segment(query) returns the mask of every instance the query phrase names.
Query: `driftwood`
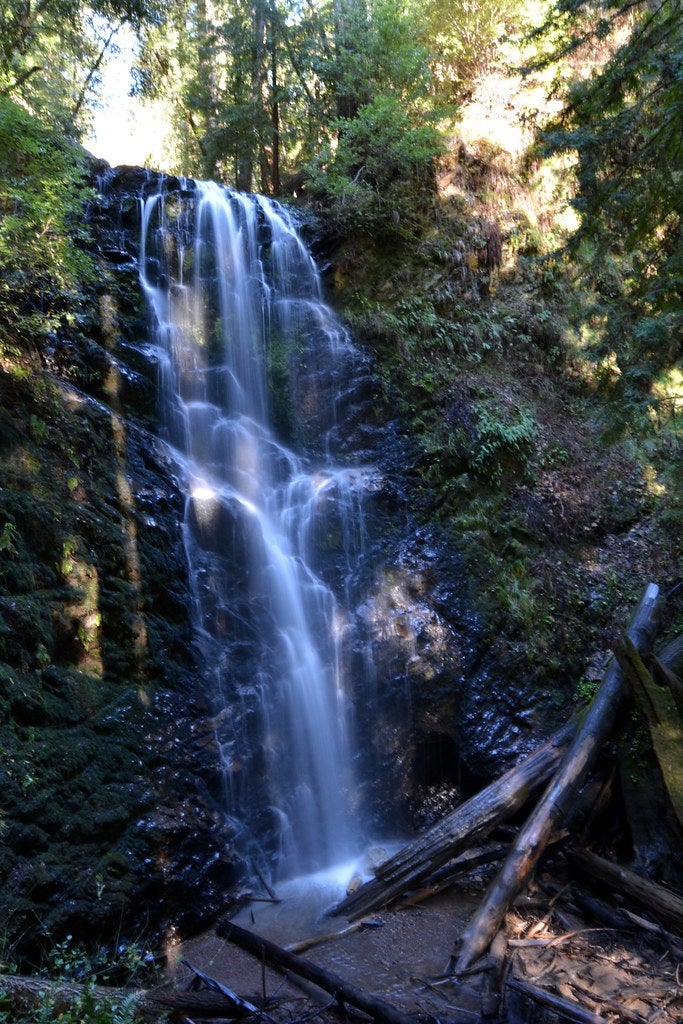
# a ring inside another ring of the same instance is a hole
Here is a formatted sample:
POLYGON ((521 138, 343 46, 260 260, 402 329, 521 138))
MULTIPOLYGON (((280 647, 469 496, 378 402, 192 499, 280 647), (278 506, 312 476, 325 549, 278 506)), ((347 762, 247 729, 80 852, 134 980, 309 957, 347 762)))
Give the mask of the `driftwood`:
POLYGON ((683 677, 683 635, 679 635, 667 643, 662 649, 657 652, 657 659, 663 663, 668 669, 680 678, 683 677))
POLYGON ((524 997, 552 1011, 565 1020, 570 1021, 574 1024, 605 1024, 605 1019, 595 1014, 576 1003, 521 980, 513 978, 509 978, 506 984, 508 988, 520 993, 524 997))
POLYGON ((449 862, 429 877, 428 884, 421 888, 409 893, 394 904, 396 909, 400 910, 417 905, 451 887, 456 880, 473 872, 476 868, 502 860, 508 850, 507 846, 495 845, 472 850, 449 862))
POLYGON ((500 930, 491 944, 490 956, 491 964, 483 975, 481 985, 481 1014, 483 1019, 499 1019, 499 1014, 502 995, 502 983, 506 959, 508 942, 505 930, 500 930))
POLYGON ((272 1018, 254 1004, 241 997, 226 985, 209 976, 185 959, 180 962, 189 969, 196 977, 190 991, 200 991, 202 983, 208 990, 218 993, 224 997, 231 1009, 230 1017, 257 1016, 266 1022, 272 1023, 272 1018))
POLYGON ((361 919, 340 930, 314 936, 289 944, 284 948, 288 952, 299 954, 307 950, 326 943, 339 940, 362 929, 366 924, 366 919, 361 919))
POLYGON ((217 926, 216 934, 220 937, 232 942, 249 952, 261 961, 293 974, 317 986, 335 997, 339 1003, 345 1003, 365 1013, 382 1024, 415 1024, 415 1017, 399 1010, 375 996, 366 993, 346 981, 339 976, 320 967, 312 962, 288 951, 271 941, 236 925, 229 921, 224 921, 217 926))
POLYGON ((591 852, 585 851, 575 851, 570 854, 571 865, 582 875, 593 879, 626 897, 666 926, 683 935, 683 897, 659 884, 638 875, 626 868, 612 863, 591 852))
POLYGON ((653 657, 653 664, 654 674, 661 683, 668 686, 673 695, 680 713, 683 717, 683 680, 673 671, 669 667, 661 657, 653 657))
MULTIPOLYGON (((469 968, 485 951, 502 924, 506 911, 535 868, 553 832, 566 824, 577 795, 603 744, 609 735, 626 690, 623 674, 616 661, 612 660, 606 671, 601 685, 555 776, 533 812, 518 835, 500 872, 489 888, 478 911, 464 932, 459 953, 454 952, 448 966, 449 971, 461 972, 469 968)), ((626 631, 637 647, 644 646, 652 628, 660 590, 655 584, 648 584, 626 631)))
POLYGON ((343 915, 352 920, 375 911, 407 893, 430 884, 431 877, 438 869, 493 830, 498 823, 512 816, 527 800, 530 794, 546 782, 559 762, 575 727, 569 724, 520 763, 441 820, 422 836, 409 843, 376 870, 376 876, 333 908, 331 915, 343 915))

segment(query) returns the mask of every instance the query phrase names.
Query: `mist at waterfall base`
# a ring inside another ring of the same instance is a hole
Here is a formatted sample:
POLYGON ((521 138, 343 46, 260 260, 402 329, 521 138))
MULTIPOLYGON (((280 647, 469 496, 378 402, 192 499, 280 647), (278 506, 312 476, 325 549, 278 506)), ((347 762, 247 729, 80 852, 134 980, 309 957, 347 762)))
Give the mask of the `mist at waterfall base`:
MULTIPOLYGON (((212 183, 184 183, 184 190, 172 197, 158 192, 143 200, 140 277, 151 314, 153 355, 159 368, 163 431, 175 452, 187 495, 183 534, 192 587, 196 633, 208 686, 215 703, 214 729, 220 760, 224 807, 235 823, 238 848, 252 870, 276 880, 315 875, 323 889, 347 884, 367 835, 358 806, 353 712, 348 677, 348 642, 355 627, 348 612, 363 557, 365 500, 380 484, 372 466, 349 465, 338 457, 344 439, 339 407, 357 355, 343 327, 322 300, 319 274, 286 209, 270 199, 235 193, 212 183)), ((371 686, 371 655, 364 685, 371 686)))

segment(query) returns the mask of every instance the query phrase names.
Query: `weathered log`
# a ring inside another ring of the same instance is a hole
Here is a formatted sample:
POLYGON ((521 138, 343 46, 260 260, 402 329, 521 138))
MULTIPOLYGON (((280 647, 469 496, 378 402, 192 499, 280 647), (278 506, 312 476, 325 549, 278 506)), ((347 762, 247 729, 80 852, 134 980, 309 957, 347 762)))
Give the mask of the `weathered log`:
MULTIPOLYGON (((553 832, 567 821, 578 792, 611 730, 626 689, 625 677, 614 658, 606 670, 602 683, 552 781, 512 845, 510 852, 499 873, 487 891, 478 911, 464 932, 459 953, 454 950, 448 966, 449 971, 461 972, 470 967, 484 952, 499 929, 508 908, 535 868, 553 832)), ((638 648, 644 646, 652 629, 660 589, 652 583, 646 587, 626 632, 638 648)))
POLYGON ((569 856, 574 869, 623 895, 666 926, 683 935, 683 897, 662 885, 645 878, 620 865, 614 864, 589 851, 573 851, 569 856))
POLYGON ((584 916, 598 921, 610 929, 628 931, 634 931, 636 926, 629 919, 621 908, 610 906, 602 900, 590 895, 576 886, 572 891, 573 901, 584 916))
POLYGON ((683 718, 683 635, 679 635, 669 642, 660 650, 656 654, 652 660, 654 674, 663 685, 667 685, 673 694, 679 713, 683 718))
POLYGON ((273 1023, 269 1015, 254 1004, 240 996, 226 985, 208 975, 185 959, 180 962, 189 969, 195 976, 195 983, 197 987, 193 986, 192 991, 200 991, 202 983, 208 990, 222 994, 231 1009, 230 1016, 239 1017, 255 1015, 267 1022, 273 1023))
POLYGON ((499 822, 512 816, 550 776, 562 757, 574 730, 571 723, 533 751, 527 758, 446 816, 424 834, 403 847, 376 870, 376 876, 329 911, 333 915, 343 915, 352 920, 377 910, 410 891, 425 885, 436 870, 491 832, 499 822))
POLYGON ((646 932, 660 940, 667 948, 676 962, 683 962, 683 944, 679 937, 664 929, 661 923, 654 923, 624 908, 610 906, 602 900, 592 896, 580 889, 573 888, 573 897, 575 902, 584 915, 597 920, 614 930, 646 932))
POLYGON ((69 982, 14 975, 2 975, 0 979, 0 1009, 9 1008, 15 1013, 28 1013, 48 1003, 56 1019, 62 1014, 72 1009, 86 998, 111 1008, 128 1006, 134 1009, 135 1017, 141 1021, 165 1018, 169 1013, 184 1014, 200 1019, 223 1018, 243 1015, 221 991, 209 990, 177 992, 163 989, 139 990, 91 986, 69 982))
MULTIPOLYGON (((682 846, 681 824, 674 811, 654 749, 635 739, 642 724, 636 719, 628 719, 623 724, 617 748, 617 756, 622 797, 634 852, 632 867, 637 871, 651 865, 664 865, 670 856, 670 852, 682 846)), ((659 656, 648 660, 657 682, 671 691, 682 723, 683 721, 683 683, 673 674, 674 666, 680 671, 679 659, 683 651, 682 636, 660 648, 659 656)))
POLYGON ((295 955, 270 940, 240 927, 227 920, 217 925, 216 934, 246 950, 260 960, 278 968, 292 973, 315 985, 334 996, 341 1003, 345 1003, 362 1011, 383 1024, 415 1024, 415 1016, 405 1013, 375 996, 367 994, 337 975, 322 968, 311 961, 295 955))
POLYGON ((423 887, 407 894, 404 898, 399 899, 395 905, 398 910, 417 905, 451 887, 457 879, 469 874, 477 868, 503 859, 507 852, 508 846, 495 845, 483 848, 476 848, 459 857, 440 868, 426 879, 423 887))
POLYGON ((522 980, 514 978, 509 978, 506 984, 508 988, 518 992, 523 996, 551 1010, 559 1016, 576 1024, 605 1024, 605 1018, 597 1015, 586 1009, 579 1004, 549 992, 522 980))
POLYGON ((493 1018, 498 1020, 502 994, 502 983, 508 946, 508 942, 505 930, 500 930, 491 944, 490 954, 491 958, 491 965, 482 977, 481 988, 481 1015, 484 1020, 493 1018))
POLYGON ((657 652, 658 659, 672 672, 680 678, 683 677, 683 635, 679 635, 670 640, 662 649, 657 652))
POLYGON ((683 716, 683 681, 677 674, 672 671, 662 659, 658 657, 652 658, 654 673, 662 685, 668 686, 675 699, 680 714, 683 716))
POLYGON ((349 925, 342 929, 311 937, 289 944, 285 947, 286 951, 297 955, 307 950, 326 943, 339 940, 360 930, 364 924, 364 919, 360 919, 354 923, 349 925))
POLYGON ((614 653, 635 697, 636 704, 647 724, 653 748, 671 804, 679 822, 683 826, 683 724, 673 697, 668 688, 657 686, 633 644, 626 635, 614 648, 614 653))

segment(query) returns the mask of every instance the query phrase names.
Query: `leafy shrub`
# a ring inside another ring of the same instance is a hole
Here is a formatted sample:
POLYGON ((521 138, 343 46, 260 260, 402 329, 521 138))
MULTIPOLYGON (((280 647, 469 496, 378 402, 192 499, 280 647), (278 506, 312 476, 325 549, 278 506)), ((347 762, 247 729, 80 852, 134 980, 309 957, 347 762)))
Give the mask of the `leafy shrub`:
POLYGON ((362 229, 372 232, 399 224, 403 218, 410 220, 412 209, 425 189, 431 187, 434 160, 442 148, 437 130, 428 120, 413 118, 398 98, 388 95, 382 95, 361 107, 355 118, 338 118, 334 126, 338 134, 337 148, 327 145, 311 168, 310 192, 328 206, 332 215, 345 230, 362 229))
POLYGON ((4 349, 50 329, 52 318, 73 316, 80 288, 94 276, 92 261, 80 246, 84 239, 83 212, 88 193, 84 184, 84 168, 79 150, 55 130, 44 125, 8 98, 0 96, 0 343, 4 349))
POLYGON ((476 472, 494 482, 499 482, 508 464, 521 465, 525 472, 529 472, 529 461, 539 429, 537 422, 529 410, 522 408, 515 411, 481 402, 474 410, 476 421, 476 443, 470 458, 470 464, 476 472))
MULTIPOLYGON (((132 1024, 137 1018, 135 1010, 136 992, 122 996, 119 990, 115 999, 97 984, 125 983, 131 985, 144 979, 149 975, 150 963, 154 961, 150 954, 134 943, 123 945, 113 954, 103 948, 92 953, 75 944, 70 934, 62 940, 54 943, 45 956, 45 970, 49 976, 59 981, 81 984, 81 990, 68 1007, 57 1007, 47 985, 38 1005, 31 1010, 14 1011, 1 1009, 4 1003, 2 985, 0 979, 0 1024, 132 1024)), ((4 969, 12 969, 11 958, 5 957, 4 969)))

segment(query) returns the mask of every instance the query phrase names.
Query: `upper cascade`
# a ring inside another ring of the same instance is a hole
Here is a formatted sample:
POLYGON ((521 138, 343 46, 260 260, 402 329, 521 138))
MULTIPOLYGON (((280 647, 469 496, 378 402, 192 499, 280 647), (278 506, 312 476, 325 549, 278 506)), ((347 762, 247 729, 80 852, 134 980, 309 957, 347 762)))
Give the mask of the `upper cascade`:
POLYGON ((195 196, 171 200, 160 192, 143 200, 140 279, 151 313, 166 438, 177 451, 187 497, 183 533, 194 593, 194 618, 207 675, 219 705, 215 729, 224 772, 226 808, 257 846, 267 831, 276 841, 277 874, 290 875, 329 866, 355 853, 359 839, 350 806, 356 783, 353 777, 353 734, 345 662, 345 635, 350 629, 344 595, 363 548, 363 492, 374 483, 371 469, 336 464, 333 454, 337 429, 334 395, 341 362, 353 351, 348 336, 322 299, 318 272, 286 209, 267 198, 236 193, 211 182, 198 183, 195 196), (293 452, 273 426, 273 407, 289 406, 285 420, 294 439, 307 429, 306 418, 314 419, 318 436, 314 453, 293 452), (244 821, 248 792, 261 784, 268 790, 260 828, 244 821), (320 552, 333 533, 338 551, 333 573, 320 552), (261 767, 263 779, 245 778, 246 760, 261 767))

